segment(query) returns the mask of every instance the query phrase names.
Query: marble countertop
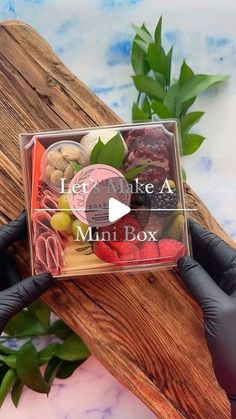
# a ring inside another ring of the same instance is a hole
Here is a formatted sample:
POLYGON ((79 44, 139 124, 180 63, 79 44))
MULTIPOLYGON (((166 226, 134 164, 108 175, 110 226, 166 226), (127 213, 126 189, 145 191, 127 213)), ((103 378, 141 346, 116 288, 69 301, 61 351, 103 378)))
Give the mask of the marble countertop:
MULTIPOLYGON (((205 110, 206 114, 196 130, 207 138, 197 153, 184 159, 184 164, 190 184, 203 200, 218 220, 234 239, 236 236, 236 215, 235 160, 236 152, 235 123, 236 107, 236 2, 232 0, 219 1, 215 0, 201 0, 195 1, 179 0, 175 2, 168 0, 137 0, 0 0, 0 19, 18 19, 27 22, 40 32, 55 49, 65 64, 117 113, 127 122, 131 120, 131 106, 137 95, 131 80, 130 52, 133 35, 130 22, 140 25, 143 21, 152 30, 162 12, 164 21, 164 41, 166 46, 175 44, 174 71, 175 75, 184 56, 190 65, 198 72, 219 73, 230 74, 230 80, 224 85, 201 96, 194 106, 197 110, 205 110)), ((9 397, 0 412, 0 419, 40 419, 45 416, 54 419, 151 419, 155 417, 140 401, 114 379, 100 364, 93 356, 92 357, 66 381, 56 381, 48 398, 26 389, 24 393, 18 409, 14 408, 9 397)))

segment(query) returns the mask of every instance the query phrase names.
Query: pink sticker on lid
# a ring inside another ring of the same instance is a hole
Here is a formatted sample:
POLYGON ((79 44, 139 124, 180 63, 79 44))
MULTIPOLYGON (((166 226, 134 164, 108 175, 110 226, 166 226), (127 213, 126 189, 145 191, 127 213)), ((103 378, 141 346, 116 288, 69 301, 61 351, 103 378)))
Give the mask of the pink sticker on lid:
POLYGON ((76 218, 92 227, 102 227, 112 224, 109 220, 109 202, 112 197, 121 203, 128 206, 130 205, 131 196, 128 183, 124 176, 116 169, 110 166, 102 164, 96 164, 85 167, 76 174, 70 183, 68 191, 68 198, 71 210, 76 218))

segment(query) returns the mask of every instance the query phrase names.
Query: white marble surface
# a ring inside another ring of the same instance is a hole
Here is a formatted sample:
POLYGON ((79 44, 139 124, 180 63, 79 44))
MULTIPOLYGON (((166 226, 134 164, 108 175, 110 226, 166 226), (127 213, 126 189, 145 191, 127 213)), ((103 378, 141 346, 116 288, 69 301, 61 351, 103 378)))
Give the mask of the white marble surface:
MULTIPOLYGON (((200 0, 196 1, 176 0, 73 0, 0 0, 0 19, 19 19, 27 22, 36 28, 54 47, 64 62, 108 104, 126 121, 130 121, 132 101, 137 97, 131 81, 130 50, 133 34, 129 23, 141 24, 144 20, 149 28, 153 28, 162 12, 164 19, 164 40, 166 45, 175 44, 174 64, 175 72, 184 56, 195 71, 230 74, 230 80, 225 86, 205 94, 197 102, 194 108, 206 111, 206 115, 196 129, 207 138, 200 150, 191 157, 186 157, 184 162, 189 182, 202 198, 219 221, 232 236, 236 239, 236 193, 235 182, 236 136, 235 132, 236 102, 236 0, 200 0)), ((134 419, 150 419, 155 417, 146 407, 113 379, 94 358, 90 358, 67 382, 57 381, 48 399, 45 397, 26 390, 20 406, 17 410, 11 405, 10 398, 0 412, 0 418, 15 419, 21 418, 27 419, 47 417, 51 419, 134 419)))
POLYGON ((70 378, 65 381, 61 380, 56 380, 48 397, 31 391, 26 389, 23 393, 20 405, 17 409, 13 406, 9 397, 6 401, 1 409, 0 414, 0 419, 101 419, 152 419, 156 417, 134 396, 127 391, 98 363, 94 357, 90 357, 70 378))

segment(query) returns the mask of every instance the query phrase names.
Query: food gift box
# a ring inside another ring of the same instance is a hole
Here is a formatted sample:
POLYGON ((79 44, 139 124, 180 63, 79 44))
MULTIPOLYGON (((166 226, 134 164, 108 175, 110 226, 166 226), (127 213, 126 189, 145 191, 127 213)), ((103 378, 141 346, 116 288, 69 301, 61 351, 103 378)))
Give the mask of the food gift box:
POLYGON ((176 120, 147 123, 38 133, 23 134, 20 137, 26 202, 28 217, 32 274, 38 274, 47 271, 57 278, 67 278, 80 275, 86 275, 124 271, 139 271, 175 267, 179 257, 189 253, 189 243, 180 162, 178 126, 176 120))

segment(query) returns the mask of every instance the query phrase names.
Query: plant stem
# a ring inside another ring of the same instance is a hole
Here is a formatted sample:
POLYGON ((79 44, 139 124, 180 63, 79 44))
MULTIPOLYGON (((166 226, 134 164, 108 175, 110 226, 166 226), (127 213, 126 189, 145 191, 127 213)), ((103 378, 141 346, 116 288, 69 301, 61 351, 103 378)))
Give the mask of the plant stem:
POLYGON ((141 96, 141 92, 138 93, 137 101, 137 105, 139 105, 139 103, 141 96))

